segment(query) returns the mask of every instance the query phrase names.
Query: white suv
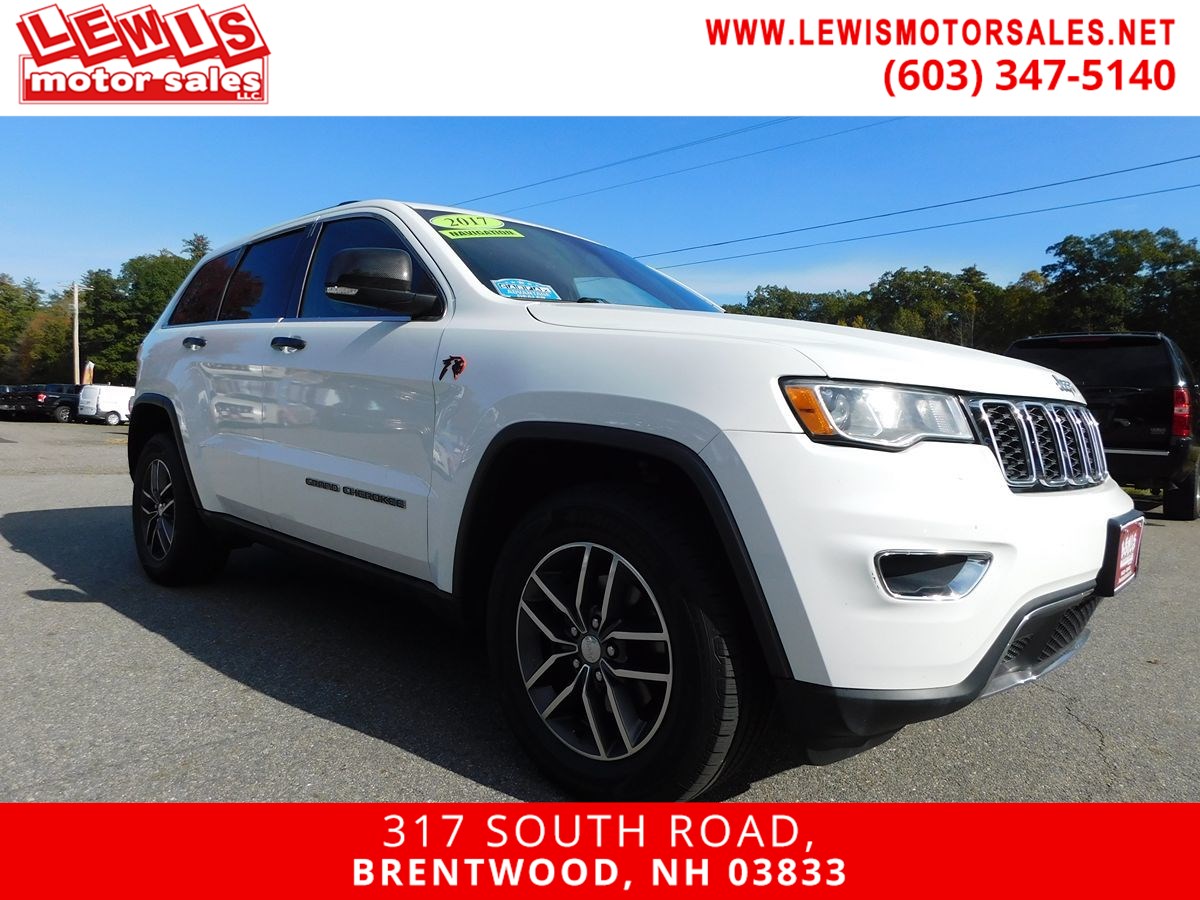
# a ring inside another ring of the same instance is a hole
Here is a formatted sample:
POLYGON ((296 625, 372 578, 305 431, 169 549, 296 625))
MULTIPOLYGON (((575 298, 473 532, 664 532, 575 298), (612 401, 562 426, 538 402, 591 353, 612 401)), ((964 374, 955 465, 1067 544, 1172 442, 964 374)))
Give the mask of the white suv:
POLYGON ((1096 423, 1070 381, 1038 366, 951 346, 854 329, 731 315, 668 277, 602 245, 526 222, 422 204, 375 201, 346 204, 282 224, 215 251, 199 263, 142 345, 129 442, 136 549, 150 578, 172 584, 211 576, 235 543, 255 540, 304 549, 391 575, 461 606, 467 622, 482 628, 511 726, 538 764, 577 795, 610 798, 693 798, 731 770, 771 712, 792 722, 802 745, 827 758, 879 742, 906 724, 952 712, 976 698, 1044 674, 1078 650, 1097 602, 1135 574, 1142 521, 1106 471, 1096 423))

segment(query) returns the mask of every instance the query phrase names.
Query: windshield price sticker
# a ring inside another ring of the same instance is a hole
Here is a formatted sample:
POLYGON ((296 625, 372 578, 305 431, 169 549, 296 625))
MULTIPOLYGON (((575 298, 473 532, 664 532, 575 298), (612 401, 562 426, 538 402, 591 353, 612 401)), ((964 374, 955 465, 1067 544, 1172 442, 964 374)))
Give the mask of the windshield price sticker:
POLYGON ((499 294, 505 297, 515 299, 552 301, 562 299, 551 285, 518 278, 504 278, 502 279, 493 279, 492 283, 499 294))

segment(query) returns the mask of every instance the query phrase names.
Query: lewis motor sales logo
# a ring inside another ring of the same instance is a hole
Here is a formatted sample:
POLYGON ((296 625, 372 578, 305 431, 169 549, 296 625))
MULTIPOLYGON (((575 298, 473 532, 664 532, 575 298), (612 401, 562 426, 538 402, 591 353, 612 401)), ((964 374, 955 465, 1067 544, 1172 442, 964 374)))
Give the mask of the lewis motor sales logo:
POLYGON ((246 4, 209 14, 199 4, 162 14, 149 5, 114 15, 101 4, 69 14, 53 4, 20 16, 17 26, 29 52, 20 56, 20 102, 25 103, 266 103, 269 48, 246 4))

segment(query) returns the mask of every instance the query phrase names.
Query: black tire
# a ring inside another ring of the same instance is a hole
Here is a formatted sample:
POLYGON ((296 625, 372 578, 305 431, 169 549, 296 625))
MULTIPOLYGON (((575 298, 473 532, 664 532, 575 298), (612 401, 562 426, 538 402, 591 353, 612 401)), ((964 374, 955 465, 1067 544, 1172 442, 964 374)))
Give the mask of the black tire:
POLYGON ((210 579, 220 571, 228 557, 228 546, 205 527, 190 493, 182 461, 172 440, 166 434, 156 434, 145 444, 135 468, 132 507, 133 534, 136 549, 144 570, 151 579, 166 586, 201 582, 210 579))
POLYGON ((71 421, 72 416, 70 408, 64 405, 61 405, 54 408, 52 415, 53 419, 59 423, 67 423, 71 421))
POLYGON ((113 410, 104 414, 104 420, 106 425, 111 426, 117 426, 121 424, 121 419, 119 414, 113 410))
POLYGON ((1193 521, 1200 517, 1200 462, 1198 462, 1187 479, 1176 486, 1164 491, 1163 508, 1164 515, 1169 519, 1185 521, 1193 521))
POLYGON ((526 751, 549 776, 577 796, 611 800, 674 800, 695 798, 726 774, 743 743, 757 734, 770 699, 760 658, 751 648, 741 606, 714 540, 650 493, 622 485, 595 485, 561 492, 528 515, 512 533, 497 562, 489 598, 488 631, 492 669, 509 722, 526 751), (565 586, 558 593, 582 596, 583 615, 555 606, 532 578, 536 572, 565 586), (542 671, 536 661, 565 653, 526 689, 530 674, 542 671), (614 573, 606 621, 597 624, 606 584, 614 573), (666 634, 669 641, 619 638, 632 632, 666 634), (666 683, 641 680, 643 669, 669 673, 666 683), (551 622, 554 639, 535 621, 535 614, 551 622), (576 642, 569 631, 572 620, 584 626, 576 642))

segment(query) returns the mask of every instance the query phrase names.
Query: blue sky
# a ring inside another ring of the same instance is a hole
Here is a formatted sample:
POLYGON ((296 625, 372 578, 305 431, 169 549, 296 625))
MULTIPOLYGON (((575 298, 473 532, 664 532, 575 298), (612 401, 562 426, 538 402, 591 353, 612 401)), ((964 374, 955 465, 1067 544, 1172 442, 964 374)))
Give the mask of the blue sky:
MULTIPOLYGON (((220 243, 282 219, 348 199, 383 196, 450 203, 759 123, 766 119, 622 118, 581 119, 57 118, 4 119, 0 149, 0 271, 54 288, 91 268, 116 267, 130 256, 164 247, 175 249, 195 231, 220 243)), ((1200 119, 910 118, 644 183, 513 212, 517 216, 573 231, 635 254, 838 220, 1085 175, 1200 153, 1200 119)), ((1069 233, 1090 234, 1113 228, 1175 227, 1187 238, 1200 236, 1200 189, 1052 213, 669 270, 671 274, 721 302, 737 301, 759 283, 778 283, 802 290, 862 289, 890 268, 925 266, 953 270, 974 264, 1002 283, 1046 262, 1045 248, 1069 233)), ((653 260, 662 264, 947 222, 1200 182, 1200 160, 1132 174, 971 204, 653 260)), ((499 212, 613 184, 850 129, 883 120, 800 118, 693 147, 479 202, 478 208, 499 212)))

